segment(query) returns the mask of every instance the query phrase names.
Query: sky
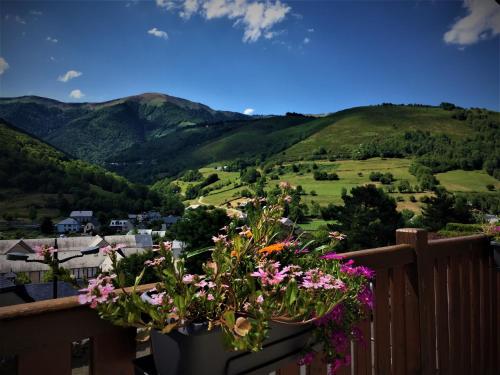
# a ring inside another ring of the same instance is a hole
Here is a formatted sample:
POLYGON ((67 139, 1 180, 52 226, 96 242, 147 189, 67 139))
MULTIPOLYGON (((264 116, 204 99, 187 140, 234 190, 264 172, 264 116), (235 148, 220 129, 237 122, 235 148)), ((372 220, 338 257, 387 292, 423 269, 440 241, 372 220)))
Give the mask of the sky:
POLYGON ((438 104, 444 101, 467 107, 483 107, 500 111, 500 6, 494 0, 434 1, 377 1, 193 0, 118 1, 8 1, 0 0, 0 97, 36 95, 69 102, 98 102, 148 92, 159 92, 203 103, 217 109, 257 114, 280 114, 290 111, 305 113, 327 113, 351 107, 385 102, 402 103, 438 104))

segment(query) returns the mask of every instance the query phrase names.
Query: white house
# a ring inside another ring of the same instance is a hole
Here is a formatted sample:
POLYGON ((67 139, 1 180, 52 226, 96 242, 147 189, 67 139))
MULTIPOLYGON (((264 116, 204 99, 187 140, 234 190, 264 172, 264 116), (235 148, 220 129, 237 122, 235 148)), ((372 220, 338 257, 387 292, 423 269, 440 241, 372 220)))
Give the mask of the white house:
POLYGON ((72 218, 67 218, 55 224, 56 229, 58 233, 75 233, 80 231, 80 223, 76 220, 72 218))

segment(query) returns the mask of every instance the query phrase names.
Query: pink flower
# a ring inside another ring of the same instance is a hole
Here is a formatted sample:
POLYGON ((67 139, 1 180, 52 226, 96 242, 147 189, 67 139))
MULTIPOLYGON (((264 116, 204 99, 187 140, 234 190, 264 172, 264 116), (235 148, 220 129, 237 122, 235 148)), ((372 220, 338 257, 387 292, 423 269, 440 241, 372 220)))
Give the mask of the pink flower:
POLYGON ((330 252, 330 253, 325 254, 320 257, 320 259, 332 260, 339 260, 343 259, 343 255, 338 254, 334 252, 330 252))
POLYGON ((90 308, 96 308, 98 304, 105 303, 111 300, 114 301, 119 297, 114 297, 114 291, 115 289, 112 283, 112 279, 116 277, 116 275, 106 276, 102 275, 98 275, 96 279, 90 279, 89 282, 88 287, 80 290, 80 292, 85 292, 85 294, 80 294, 78 298, 80 303, 83 304, 90 303, 90 308))
POLYGON ((182 280, 184 284, 191 284, 194 280, 194 275, 190 274, 187 274, 183 276, 182 280))
POLYGON ((172 242, 168 241, 164 242, 163 243, 164 247, 166 251, 168 251, 172 250, 172 242))
POLYGON ((207 300, 210 301, 211 301, 215 299, 213 295, 209 293, 207 296, 207 300))
POLYGON ((147 266, 150 267, 156 266, 160 266, 165 260, 165 257, 160 257, 152 260, 147 260, 143 263, 147 266))
POLYGON ((43 257, 54 254, 58 250, 53 247, 43 246, 36 245, 34 248, 36 255, 39 256, 43 257))
POLYGON ((114 252, 120 249, 122 249, 126 247, 126 244, 120 243, 119 244, 115 244, 106 246, 101 248, 102 253, 105 255, 110 255, 114 252))
POLYGON ((288 275, 289 269, 290 271, 290 266, 284 267, 281 271, 279 268, 281 263, 277 262, 272 262, 274 263, 269 263, 259 268, 254 272, 249 275, 259 278, 263 286, 270 285, 276 285, 281 283, 288 275))
POLYGON ((297 362, 299 366, 309 365, 313 362, 315 357, 315 353, 313 352, 308 352, 301 358, 297 362))
POLYGON ((261 304, 264 302, 264 299, 262 295, 259 295, 256 299, 256 303, 261 304))
POLYGON ((319 326, 328 324, 331 321, 337 324, 341 324, 342 321, 344 317, 344 307, 342 304, 338 304, 329 312, 325 315, 315 321, 315 324, 319 326))
POLYGON ((284 201, 288 203, 292 202, 292 197, 289 195, 288 195, 284 197, 284 201))
POLYGON ((279 187, 282 189, 289 189, 291 186, 289 182, 283 181, 279 183, 279 187))
POLYGON ((337 231, 333 231, 335 232, 330 232, 329 235, 330 238, 340 241, 344 240, 347 236, 346 235, 339 232, 337 231))
POLYGON ((161 293, 151 295, 151 298, 150 303, 153 305, 162 305, 163 303, 164 297, 166 293, 165 292, 161 292, 161 293))
POLYGON ((374 298, 373 293, 369 287, 370 286, 364 286, 357 296, 358 301, 360 302, 371 310, 373 310, 374 306, 374 298))

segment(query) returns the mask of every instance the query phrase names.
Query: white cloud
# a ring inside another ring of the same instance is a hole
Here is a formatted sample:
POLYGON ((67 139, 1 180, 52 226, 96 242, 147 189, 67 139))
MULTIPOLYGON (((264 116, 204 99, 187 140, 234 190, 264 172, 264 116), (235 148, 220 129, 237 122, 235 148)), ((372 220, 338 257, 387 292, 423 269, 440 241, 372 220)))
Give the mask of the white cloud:
POLYGON ((168 38, 168 34, 164 31, 160 30, 155 27, 149 30, 148 29, 148 34, 153 35, 153 36, 167 40, 168 38))
POLYGON ((19 23, 24 25, 25 23, 26 25, 26 21, 22 18, 21 17, 16 15, 15 17, 15 21, 19 23))
POLYGON ((156 4, 160 7, 169 10, 177 11, 182 18, 188 19, 197 14, 208 20, 220 18, 227 18, 234 21, 234 26, 242 26, 244 29, 243 42, 256 42, 262 35, 267 39, 273 38, 276 34, 271 31, 272 27, 276 24, 284 20, 291 9, 288 5, 284 4, 279 0, 269 0, 264 2, 260 0, 255 1, 251 0, 156 0, 156 4))
POLYGON ((47 41, 54 43, 58 43, 58 39, 50 37, 49 35, 46 39, 46 41, 47 41))
POLYGON ((246 115, 251 115, 256 111, 252 108, 247 108, 242 112, 246 115))
POLYGON ((80 99, 84 97, 85 95, 81 90, 77 89, 70 91, 69 97, 76 99, 80 99))
POLYGON ((36 16, 40 16, 44 13, 42 11, 36 10, 32 10, 31 9, 30 14, 36 16))
POLYGON ((494 0, 464 0, 464 7, 468 10, 468 14, 464 17, 455 22, 451 29, 444 34, 443 38, 446 43, 464 46, 473 44, 481 40, 493 37, 500 34, 500 7, 494 0))
POLYGON ((2 57, 0 57, 0 75, 2 75, 8 68, 9 70, 9 65, 6 60, 2 57))
POLYGON ((306 37, 305 37, 303 41, 304 44, 309 44, 310 42, 310 38, 306 37))
POLYGON ((76 78, 82 75, 82 72, 77 71, 73 70, 70 70, 65 73, 65 74, 58 77, 57 80, 61 82, 67 82, 72 79, 75 78, 76 78))
POLYGON ((315 29, 314 28, 310 28, 307 30, 310 34, 311 33, 315 32, 315 29))

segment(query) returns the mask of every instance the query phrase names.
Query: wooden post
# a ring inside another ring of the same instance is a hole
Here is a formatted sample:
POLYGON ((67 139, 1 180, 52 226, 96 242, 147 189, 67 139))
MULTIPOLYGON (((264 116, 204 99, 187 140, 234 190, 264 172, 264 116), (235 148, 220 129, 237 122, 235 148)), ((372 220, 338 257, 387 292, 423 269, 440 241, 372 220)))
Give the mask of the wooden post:
POLYGON ((408 373, 431 374, 435 374, 436 364, 435 359, 436 355, 434 315, 435 315, 434 286, 434 271, 433 258, 427 251, 428 244, 427 233, 424 229, 404 228, 396 231, 396 240, 397 244, 407 244, 414 248, 417 261, 416 275, 414 270, 409 269, 407 273, 407 283, 405 303, 406 335, 408 348, 407 353, 407 367, 408 373), (411 353, 412 349, 417 350, 418 354, 419 360, 411 353), (418 333, 416 332, 415 327, 418 327, 418 333))

